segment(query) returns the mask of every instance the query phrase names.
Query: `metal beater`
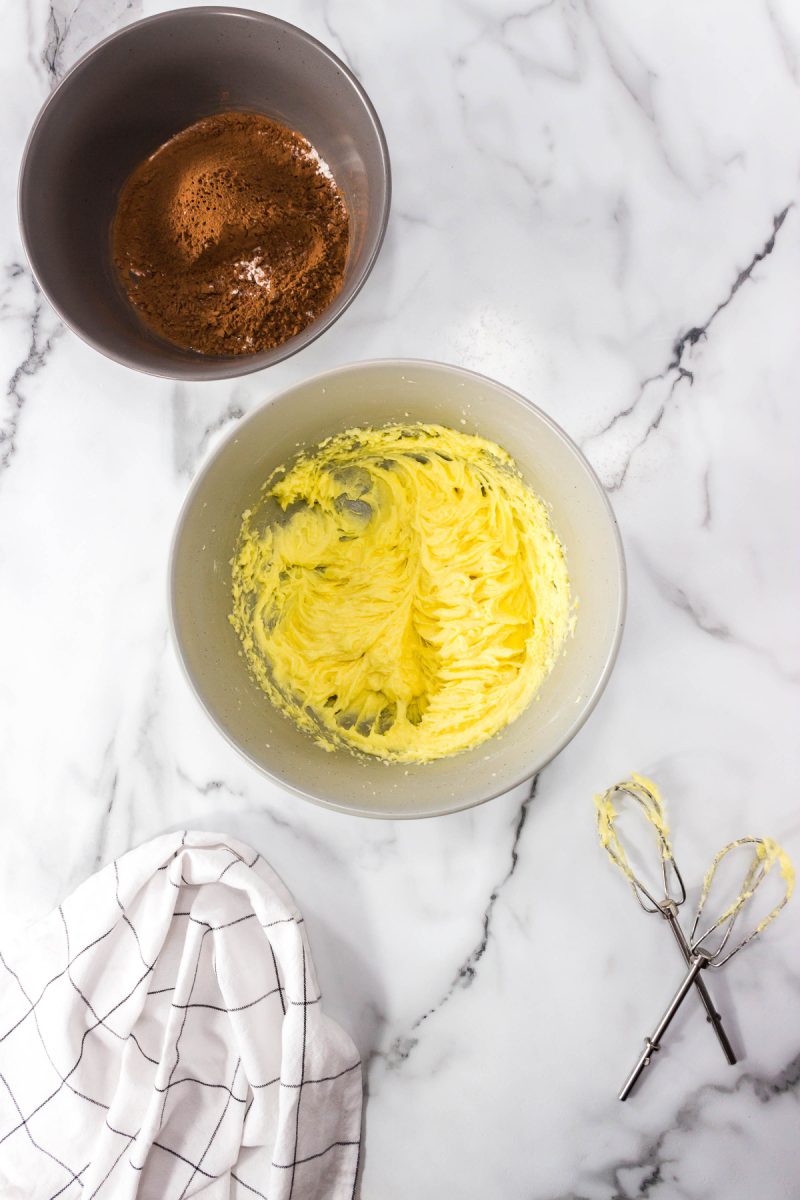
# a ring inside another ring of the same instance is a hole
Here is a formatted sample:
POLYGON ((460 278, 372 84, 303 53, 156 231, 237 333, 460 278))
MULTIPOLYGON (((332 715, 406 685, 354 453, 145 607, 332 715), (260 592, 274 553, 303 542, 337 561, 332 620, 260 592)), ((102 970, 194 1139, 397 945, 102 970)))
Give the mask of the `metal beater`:
POLYGON ((626 1100, 636 1082, 653 1055, 660 1047, 661 1040, 684 999, 704 968, 720 968, 769 925, 786 905, 794 889, 794 870, 788 856, 774 840, 767 838, 745 837, 730 843, 717 853, 705 877, 689 940, 690 952, 689 969, 652 1036, 645 1038, 645 1048, 619 1094, 619 1100, 626 1100), (706 904, 716 873, 727 855, 745 845, 752 849, 739 893, 736 898, 717 919, 710 922, 698 933, 706 904), (731 936, 741 914, 750 905, 757 890, 776 866, 783 881, 783 894, 771 910, 743 937, 730 947, 731 936), (710 941, 718 933, 718 944, 711 948, 710 941))
MULTIPOLYGON (((692 950, 678 921, 678 910, 686 899, 686 890, 671 848, 663 803, 656 785, 639 775, 634 774, 627 780, 616 784, 595 799, 600 840, 612 861, 621 871, 629 883, 640 906, 648 913, 657 913, 666 919, 687 965, 692 961, 692 950), (664 897, 658 900, 633 871, 616 823, 620 814, 615 804, 633 799, 637 811, 644 816, 655 835, 664 887, 664 897)), ((737 1059, 721 1020, 703 979, 695 975, 693 982, 728 1063, 734 1065, 737 1059)))

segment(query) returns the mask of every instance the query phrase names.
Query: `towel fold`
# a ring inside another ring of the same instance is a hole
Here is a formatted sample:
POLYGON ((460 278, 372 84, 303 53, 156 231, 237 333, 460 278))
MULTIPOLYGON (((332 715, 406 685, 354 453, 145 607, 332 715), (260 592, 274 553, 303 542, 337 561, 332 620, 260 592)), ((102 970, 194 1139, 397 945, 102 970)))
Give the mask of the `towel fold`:
POLYGON ((5 1200, 93 1200, 177 1200, 200 1195, 209 1200, 351 1200, 359 1156, 362 1079, 358 1054, 350 1038, 321 1012, 320 996, 302 920, 287 890, 262 858, 247 846, 217 833, 166 834, 128 853, 86 881, 49 916, 0 953, 0 1195, 5 1200))

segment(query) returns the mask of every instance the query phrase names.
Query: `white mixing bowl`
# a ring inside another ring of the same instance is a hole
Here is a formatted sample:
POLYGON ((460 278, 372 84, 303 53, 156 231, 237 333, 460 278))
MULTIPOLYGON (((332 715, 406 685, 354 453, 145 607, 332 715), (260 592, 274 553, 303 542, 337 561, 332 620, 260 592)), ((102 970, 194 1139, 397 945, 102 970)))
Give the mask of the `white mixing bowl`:
POLYGON ((204 467, 192 485, 177 526, 171 560, 171 616, 176 645, 188 678, 211 719, 236 748, 271 778, 302 797, 351 814, 395 818, 441 815, 481 803, 530 778, 565 746, 585 722, 606 685, 616 657, 624 621, 626 581, 621 539, 610 505, 591 467, 568 436, 538 408, 502 384, 457 367, 414 360, 386 360, 349 365, 309 379, 276 397, 239 424, 204 467), (476 749, 423 765, 396 764, 319 747, 276 708, 249 675, 228 615, 232 607, 230 562, 244 510, 257 502, 261 485, 276 467, 291 460, 301 445, 310 446, 348 427, 408 420, 441 424, 490 438, 512 454, 529 484, 551 508, 553 525, 565 548, 573 595, 578 603, 575 633, 534 701, 516 721, 476 749))

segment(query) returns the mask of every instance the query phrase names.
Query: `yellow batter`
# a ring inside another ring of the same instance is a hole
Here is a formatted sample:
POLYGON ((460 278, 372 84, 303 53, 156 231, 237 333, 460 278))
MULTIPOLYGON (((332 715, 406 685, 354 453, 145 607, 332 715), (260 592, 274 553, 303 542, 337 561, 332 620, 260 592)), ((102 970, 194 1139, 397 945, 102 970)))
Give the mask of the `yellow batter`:
POLYGON ((476 746, 514 720, 531 701, 562 650, 573 621, 564 551, 551 527, 546 507, 523 481, 510 455, 490 441, 437 425, 394 425, 379 429, 353 429, 329 439, 268 479, 257 510, 245 512, 233 563, 233 615, 249 669, 276 706, 330 750, 342 746, 395 761, 424 762, 476 746))

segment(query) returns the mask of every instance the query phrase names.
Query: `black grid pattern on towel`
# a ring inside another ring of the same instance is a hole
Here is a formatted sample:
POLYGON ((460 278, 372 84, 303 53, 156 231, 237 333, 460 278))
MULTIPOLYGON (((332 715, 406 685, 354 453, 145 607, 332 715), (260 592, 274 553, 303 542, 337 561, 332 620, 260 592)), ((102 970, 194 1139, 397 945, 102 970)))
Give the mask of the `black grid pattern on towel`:
MULTIPOLYGON (((157 1138, 151 1147, 184 1163, 190 1172, 182 1188, 163 1200, 183 1200, 197 1174, 209 1180, 219 1178, 203 1166, 232 1103, 251 1106, 255 1091, 276 1086, 297 1092, 293 1157, 287 1162, 272 1162, 272 1169, 291 1172, 289 1198, 293 1198, 299 1168, 306 1163, 318 1160, 338 1150, 356 1154, 354 1175, 357 1175, 361 1139, 335 1141, 310 1154, 299 1155, 302 1090, 313 1085, 333 1082, 361 1069, 360 1059, 335 1073, 315 1078, 305 1078, 308 1007, 320 1003, 321 995, 309 996, 305 946, 302 950, 303 998, 287 997, 274 950, 270 943, 276 986, 247 1004, 229 1007, 191 1002, 204 942, 207 935, 256 918, 255 912, 215 926, 194 917, 190 912, 174 910, 173 915, 205 926, 198 945, 194 972, 187 1004, 171 1004, 185 1015, 175 1044, 175 1061, 166 1086, 154 1089, 162 1093, 162 1118, 170 1090, 184 1083, 224 1093, 219 1118, 197 1162, 157 1138), (285 1081, 278 1077, 262 1082, 247 1082, 244 1095, 237 1095, 235 1088, 242 1064, 239 1058, 229 1083, 189 1077, 174 1079, 180 1060, 180 1041, 190 1008, 213 1009, 218 1012, 235 1013, 249 1009, 277 993, 284 1016, 288 1005, 303 1007, 303 1037, 300 1081, 285 1081)), ((106 1116, 104 1126, 124 1142, 101 1181, 87 1194, 82 1177, 92 1165, 89 1161, 76 1166, 66 1162, 44 1144, 41 1132, 32 1133, 30 1124, 66 1089, 89 1108, 109 1111, 110 1103, 82 1092, 69 1082, 81 1064, 88 1041, 98 1028, 122 1041, 130 1041, 146 1061, 157 1065, 159 1060, 146 1053, 133 1031, 124 1037, 107 1022, 128 1002, 153 972, 157 963, 147 962, 137 930, 121 899, 118 859, 106 869, 113 870, 115 899, 123 921, 136 945, 137 977, 118 1000, 100 1014, 72 976, 72 966, 114 932, 119 922, 73 953, 69 926, 62 905, 57 910, 64 929, 66 964, 44 984, 33 1000, 20 977, 0 950, 0 965, 14 981, 27 1007, 5 1030, 0 1025, 0 1052, 30 1020, 47 1061, 59 1081, 26 1114, 19 1103, 12 1084, 0 1070, 0 1084, 10 1098, 19 1120, 8 1129, 0 1129, 0 1161, 3 1145, 16 1136, 25 1136, 34 1151, 63 1170, 64 1182, 48 1198, 93 1200, 100 1194, 113 1196, 113 1175, 124 1159, 127 1169, 142 1170, 144 1165, 132 1161, 140 1129, 133 1133, 113 1127, 106 1116), (82 1035, 78 1055, 69 1070, 63 1073, 54 1062, 38 1015, 50 988, 65 976, 92 1018, 82 1035)), ((232 847, 222 846, 234 856, 218 875, 219 883, 233 867, 252 868, 260 857, 259 853, 248 863, 232 847)), ((241 1168, 227 1172, 246 1193, 268 1200, 267 1193, 240 1175, 241 1168)), ((260 924, 265 929, 287 923, 303 924, 303 917, 288 917, 260 924)), ((147 993, 152 995, 173 991, 174 986, 147 993)), ((186 833, 172 858, 176 857, 185 843, 186 833)), ((168 870, 169 862, 158 869, 168 870)))

